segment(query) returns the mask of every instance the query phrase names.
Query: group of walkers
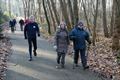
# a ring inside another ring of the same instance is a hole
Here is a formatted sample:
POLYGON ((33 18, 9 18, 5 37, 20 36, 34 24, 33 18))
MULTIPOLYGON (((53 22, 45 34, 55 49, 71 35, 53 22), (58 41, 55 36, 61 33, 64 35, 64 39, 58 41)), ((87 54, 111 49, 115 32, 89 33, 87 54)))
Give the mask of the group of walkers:
MULTIPOLYGON (((66 54, 68 50, 68 47, 70 43, 70 39, 73 43, 74 51, 74 67, 78 67, 78 63, 79 57, 80 54, 82 65, 84 70, 89 68, 89 66, 87 64, 86 49, 86 40, 90 45, 91 43, 89 36, 89 33, 85 30, 84 29, 84 25, 82 21, 79 21, 69 33, 67 30, 67 28, 65 22, 61 22, 59 26, 60 26, 60 27, 56 33, 55 38, 55 43, 57 47, 56 51, 57 53, 57 64, 56 68, 64 68, 65 66, 65 60, 66 54)), ((29 51, 30 58, 29 61, 32 61, 33 60, 32 55, 33 52, 34 56, 37 56, 37 51, 36 53, 37 47, 37 36, 40 36, 40 33, 38 25, 35 21, 35 20, 34 16, 30 16, 29 21, 25 26, 24 29, 24 35, 25 39, 28 39, 29 51), (34 48, 32 51, 32 43, 34 48)), ((21 31, 23 31, 23 28, 22 27, 24 23, 21 19, 19 22, 21 25, 20 24, 21 28, 21 31)))
MULTIPOLYGON (((13 19, 9 21, 9 27, 11 28, 11 32, 13 32, 14 33, 16 29, 16 25, 17 23, 16 19, 13 19)), ((22 19, 19 20, 20 30, 23 31, 24 30, 24 26, 28 23, 28 19, 25 20, 25 21, 22 19)))
POLYGON ((89 66, 87 64, 86 48, 86 40, 90 45, 91 43, 88 32, 85 30, 84 29, 84 25, 82 21, 79 21, 69 33, 67 30, 66 25, 63 21, 60 25, 60 29, 57 31, 55 39, 56 40, 57 50, 56 49, 57 53, 57 62, 58 66, 57 64, 56 68, 64 68, 65 62, 65 57, 68 49, 69 43, 70 45, 70 40, 73 41, 74 53, 74 63, 73 67, 78 67, 79 54, 81 56, 81 60, 82 64, 84 70, 89 68, 89 66))

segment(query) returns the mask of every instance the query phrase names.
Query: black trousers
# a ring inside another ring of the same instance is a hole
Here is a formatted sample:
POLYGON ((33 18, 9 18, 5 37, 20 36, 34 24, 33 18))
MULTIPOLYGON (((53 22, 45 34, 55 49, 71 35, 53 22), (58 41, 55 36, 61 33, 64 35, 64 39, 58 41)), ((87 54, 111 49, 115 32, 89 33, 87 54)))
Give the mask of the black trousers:
POLYGON ((13 26, 11 26, 11 32, 14 32, 15 30, 13 26))
POLYGON ((22 32, 23 30, 23 24, 20 24, 20 28, 22 32))
POLYGON ((65 63, 65 55, 67 54, 58 52, 57 55, 57 63, 60 64, 60 62, 63 66, 65 63))
POLYGON ((82 65, 84 68, 87 64, 86 53, 85 54, 86 49, 78 49, 80 50, 75 50, 74 57, 74 63, 77 64, 78 64, 79 55, 80 53, 82 65))
POLYGON ((29 54, 31 59, 32 57, 32 45, 33 43, 34 51, 38 50, 37 49, 37 42, 36 38, 29 38, 28 40, 29 50, 29 54))

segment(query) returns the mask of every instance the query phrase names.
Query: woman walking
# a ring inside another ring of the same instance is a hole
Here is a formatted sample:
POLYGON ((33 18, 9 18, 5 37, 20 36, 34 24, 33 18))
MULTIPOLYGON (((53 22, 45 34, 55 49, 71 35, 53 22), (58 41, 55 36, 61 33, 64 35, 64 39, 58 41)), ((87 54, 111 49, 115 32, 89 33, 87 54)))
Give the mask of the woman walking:
POLYGON ((68 35, 69 37, 68 32, 66 28, 66 24, 63 22, 61 22, 60 27, 60 28, 57 32, 55 37, 57 49, 56 52, 57 50, 57 64, 56 68, 64 68, 65 62, 65 58, 68 48, 69 43, 69 39, 68 35))

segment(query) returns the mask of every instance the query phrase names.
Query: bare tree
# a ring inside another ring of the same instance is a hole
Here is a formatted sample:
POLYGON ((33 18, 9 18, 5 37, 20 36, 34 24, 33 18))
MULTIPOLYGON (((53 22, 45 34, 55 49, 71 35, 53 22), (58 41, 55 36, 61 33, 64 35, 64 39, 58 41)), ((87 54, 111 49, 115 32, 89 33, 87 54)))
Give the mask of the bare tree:
POLYGON ((42 0, 43 7, 46 19, 48 26, 48 33, 51 34, 50 22, 48 16, 45 3, 45 0, 42 0))
POLYGON ((50 1, 48 0, 47 1, 50 12, 51 16, 54 29, 55 32, 56 30, 56 28, 54 16, 51 8, 50 1))
POLYGON ((103 13, 103 23, 104 35, 105 37, 109 37, 109 35, 107 25, 106 12, 106 0, 102 0, 103 13))
POLYGON ((72 26, 74 26, 74 15, 72 5, 71 0, 68 0, 68 6, 71 19, 72 24, 71 22, 72 26))
POLYGON ((69 31, 71 28, 71 24, 68 16, 67 9, 64 4, 63 1, 65 0, 59 0, 60 4, 60 5, 62 12, 63 15, 68 28, 69 31))
POLYGON ((58 14, 55 4, 54 5, 54 0, 49 0, 51 1, 51 5, 56 19, 57 25, 61 24, 60 23, 58 16, 58 14))
POLYGON ((87 14, 85 5, 83 0, 82 1, 82 5, 84 10, 84 14, 87 25, 88 28, 91 34, 91 32, 89 22, 87 14))
POLYGON ((112 13, 110 25, 110 36, 114 35, 113 34, 114 25, 115 15, 115 0, 113 0, 112 9, 112 13))
POLYGON ((120 0, 115 0, 115 24, 114 28, 113 39, 112 38, 113 42, 113 47, 112 45, 113 50, 119 50, 120 48, 120 41, 119 43, 120 35, 120 5, 119 7, 120 3, 120 0))
POLYGON ((98 8, 99 0, 96 0, 96 6, 95 13, 94 20, 93 24, 94 22, 93 31, 93 41, 92 41, 94 46, 95 46, 96 34, 97 21, 98 12, 98 8))
POLYGON ((9 2, 9 15, 11 18, 11 0, 9 0, 8 4, 9 2))
POLYGON ((74 9, 73 7, 74 11, 74 17, 75 25, 77 23, 79 19, 78 12, 78 0, 73 0, 73 5, 74 9))

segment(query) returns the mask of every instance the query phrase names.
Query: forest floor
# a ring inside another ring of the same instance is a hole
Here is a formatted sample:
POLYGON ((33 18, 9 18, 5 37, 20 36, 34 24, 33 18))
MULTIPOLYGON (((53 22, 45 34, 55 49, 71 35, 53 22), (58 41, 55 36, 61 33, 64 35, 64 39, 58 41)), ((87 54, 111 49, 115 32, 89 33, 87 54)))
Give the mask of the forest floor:
POLYGON ((7 34, 8 28, 8 24, 6 23, 2 24, 1 26, 3 30, 2 35, 0 39, 0 80, 4 80, 4 77, 6 77, 7 64, 8 58, 11 54, 11 46, 12 46, 9 38, 7 34))

